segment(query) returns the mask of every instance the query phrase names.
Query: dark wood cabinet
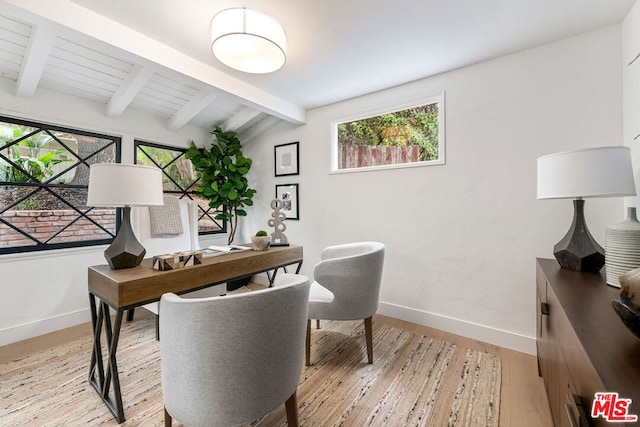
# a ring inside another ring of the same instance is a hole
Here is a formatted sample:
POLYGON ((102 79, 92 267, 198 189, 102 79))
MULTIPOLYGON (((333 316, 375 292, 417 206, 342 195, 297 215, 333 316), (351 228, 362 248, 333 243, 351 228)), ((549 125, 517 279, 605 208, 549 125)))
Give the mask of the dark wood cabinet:
POLYGON ((561 269, 556 260, 538 259, 536 264, 537 334, 536 338, 539 373, 543 376, 555 425, 562 427, 595 426, 608 425, 602 417, 592 419, 590 415, 595 392, 617 392, 621 398, 633 399, 628 412, 640 416, 640 340, 627 330, 612 308, 610 300, 618 298, 619 290, 606 285, 603 273, 584 273, 561 269))

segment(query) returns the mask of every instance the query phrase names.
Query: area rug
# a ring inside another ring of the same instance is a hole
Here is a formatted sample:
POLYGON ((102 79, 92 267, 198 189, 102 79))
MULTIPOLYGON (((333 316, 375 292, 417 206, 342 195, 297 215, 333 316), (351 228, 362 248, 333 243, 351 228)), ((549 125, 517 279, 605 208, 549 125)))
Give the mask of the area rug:
MULTIPOLYGON (((298 390, 300 425, 308 426, 498 426, 501 366, 497 357, 403 330, 374 323, 374 365, 367 364, 363 322, 334 322, 324 321, 320 330, 312 330, 312 366, 304 368, 298 390)), ((118 425, 87 381, 92 339, 88 337, 0 366, 0 426, 87 426, 118 425)), ((124 322, 118 352, 118 359, 126 418, 124 426, 163 426, 162 400, 160 382, 159 344, 156 340, 153 317, 143 317, 130 322, 124 322)), ((283 406, 249 425, 262 427, 287 425, 283 406)))

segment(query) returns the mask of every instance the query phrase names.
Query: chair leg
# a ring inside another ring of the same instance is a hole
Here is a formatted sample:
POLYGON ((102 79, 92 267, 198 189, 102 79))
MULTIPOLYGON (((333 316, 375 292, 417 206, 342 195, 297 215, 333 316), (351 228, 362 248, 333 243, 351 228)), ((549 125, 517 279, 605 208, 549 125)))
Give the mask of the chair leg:
POLYGON ((164 423, 165 427, 171 427, 172 425, 172 419, 171 415, 167 412, 166 408, 164 408, 164 423))
POLYGON ((306 341, 305 344, 305 362, 306 366, 310 366, 310 357, 311 335, 311 319, 307 319, 306 341))
POLYGON ((373 365, 373 350, 372 337, 373 333, 372 328, 372 317, 364 319, 365 330, 367 349, 368 363, 373 365))
POLYGON ((160 339, 159 320, 159 315, 156 315, 155 318, 156 339, 158 342, 160 339))
POLYGON ((298 415, 297 396, 297 391, 294 391, 290 398, 285 401, 285 406, 288 426, 293 427, 299 427, 298 415))
POLYGON ((316 329, 320 329, 320 319, 316 319, 316 329))
POLYGON ((132 321, 134 317, 134 314, 135 308, 134 308, 127 310, 127 315, 126 320, 128 321, 132 321))

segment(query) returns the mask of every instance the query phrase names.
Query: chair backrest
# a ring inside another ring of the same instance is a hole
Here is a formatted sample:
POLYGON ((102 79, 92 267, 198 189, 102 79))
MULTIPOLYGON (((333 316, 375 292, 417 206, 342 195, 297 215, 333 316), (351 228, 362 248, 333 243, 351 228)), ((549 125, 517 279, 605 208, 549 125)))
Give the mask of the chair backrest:
POLYGON ((321 262, 316 265, 314 271, 314 280, 331 291, 334 295, 334 301, 325 308, 331 311, 331 318, 337 320, 352 320, 370 317, 377 311, 381 284, 385 250, 385 245, 378 242, 358 242, 326 247, 321 254, 321 262))
POLYGON ((162 391, 165 408, 178 421, 191 426, 227 426, 252 421, 268 413, 289 398, 297 388, 302 369, 308 308, 309 278, 299 275, 286 274, 278 276, 276 287, 241 294, 197 299, 183 299, 173 294, 164 294, 161 300, 160 333, 162 391))
POLYGON ((149 207, 138 207, 132 208, 132 227, 136 236, 142 245, 146 250, 146 257, 183 251, 200 249, 198 237, 198 206, 196 202, 189 199, 180 199, 179 202, 181 220, 183 227, 183 233, 175 236, 167 237, 153 237, 151 230, 151 219, 149 207))

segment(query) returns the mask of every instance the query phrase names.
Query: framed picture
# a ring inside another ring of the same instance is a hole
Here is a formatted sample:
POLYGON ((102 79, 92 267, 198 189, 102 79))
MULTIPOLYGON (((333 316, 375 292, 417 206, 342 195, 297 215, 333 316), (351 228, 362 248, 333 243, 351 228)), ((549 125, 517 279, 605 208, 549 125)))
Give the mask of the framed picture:
POLYGON ((289 143, 274 146, 275 166, 275 176, 282 176, 299 175, 299 159, 298 142, 289 143))
POLYGON ((299 220, 298 184, 282 184, 275 186, 276 192, 276 198, 277 198, 283 201, 283 205, 282 212, 285 213, 287 220, 299 220))

